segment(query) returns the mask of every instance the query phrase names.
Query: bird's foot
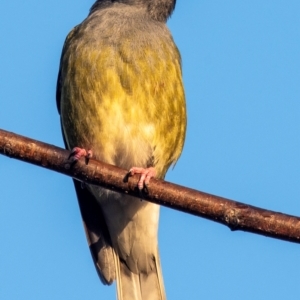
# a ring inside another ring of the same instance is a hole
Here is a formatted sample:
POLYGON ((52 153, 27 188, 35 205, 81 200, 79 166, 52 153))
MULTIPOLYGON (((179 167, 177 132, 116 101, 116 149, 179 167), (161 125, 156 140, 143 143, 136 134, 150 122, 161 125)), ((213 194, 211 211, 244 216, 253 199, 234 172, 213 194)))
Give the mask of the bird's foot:
POLYGON ((145 168, 133 167, 129 170, 129 175, 132 176, 136 174, 140 174, 140 178, 138 182, 138 188, 141 192, 145 186, 146 190, 149 183, 151 178, 155 177, 156 175, 156 171, 154 167, 145 168))
POLYGON ((74 147, 71 151, 70 156, 69 154, 69 159, 73 160, 71 161, 73 162, 77 162, 81 157, 85 157, 85 161, 87 165, 89 160, 92 156, 92 150, 86 150, 82 148, 76 147, 74 147))

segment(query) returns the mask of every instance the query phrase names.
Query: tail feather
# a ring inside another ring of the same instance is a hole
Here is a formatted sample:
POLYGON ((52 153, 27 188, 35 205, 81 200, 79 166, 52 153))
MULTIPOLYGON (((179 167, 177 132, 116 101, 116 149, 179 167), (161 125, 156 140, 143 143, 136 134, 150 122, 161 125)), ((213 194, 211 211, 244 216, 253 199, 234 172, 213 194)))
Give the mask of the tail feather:
POLYGON ((147 273, 141 273, 137 274, 130 271, 126 264, 120 260, 117 254, 115 254, 116 275, 117 279, 117 296, 118 300, 166 300, 166 298, 162 276, 161 268, 158 254, 155 259, 155 268, 146 274, 147 273))

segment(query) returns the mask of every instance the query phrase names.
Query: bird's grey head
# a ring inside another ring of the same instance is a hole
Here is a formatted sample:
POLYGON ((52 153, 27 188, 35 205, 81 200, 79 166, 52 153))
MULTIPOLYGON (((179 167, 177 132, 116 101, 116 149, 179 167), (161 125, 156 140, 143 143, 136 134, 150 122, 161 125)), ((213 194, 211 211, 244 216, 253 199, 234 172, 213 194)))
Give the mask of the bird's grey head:
POLYGON ((176 2, 176 0, 97 0, 91 8, 91 12, 114 4, 115 3, 121 3, 133 6, 145 7, 152 19, 163 22, 166 22, 169 17, 170 17, 172 13, 175 8, 176 2))

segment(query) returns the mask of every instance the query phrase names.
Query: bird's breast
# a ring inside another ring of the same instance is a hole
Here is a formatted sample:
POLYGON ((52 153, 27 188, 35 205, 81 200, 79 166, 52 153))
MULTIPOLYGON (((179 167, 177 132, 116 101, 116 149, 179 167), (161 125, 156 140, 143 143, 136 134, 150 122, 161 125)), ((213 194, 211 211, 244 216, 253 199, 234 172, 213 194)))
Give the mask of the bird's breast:
POLYGON ((64 132, 69 148, 77 146, 92 149, 95 157, 106 162, 125 168, 133 166, 146 166, 151 158, 154 162, 160 173, 164 173, 171 163, 177 160, 181 152, 184 140, 186 121, 185 102, 181 74, 180 57, 178 51, 171 38, 164 35, 151 40, 152 34, 142 42, 136 37, 121 35, 116 43, 92 34, 90 39, 84 28, 79 30, 65 46, 65 50, 62 57, 61 82, 61 117, 64 132))

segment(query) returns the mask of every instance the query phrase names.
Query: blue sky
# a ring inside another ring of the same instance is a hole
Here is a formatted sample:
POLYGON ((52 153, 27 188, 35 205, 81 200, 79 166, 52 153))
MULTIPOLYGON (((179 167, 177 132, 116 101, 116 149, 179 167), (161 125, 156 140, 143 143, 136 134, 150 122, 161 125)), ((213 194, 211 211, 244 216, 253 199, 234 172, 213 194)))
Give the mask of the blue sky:
MULTIPOLYGON (((220 1, 178 0, 176 10, 168 24, 182 55, 188 114, 188 129, 184 151, 174 170, 168 171, 167 180, 196 189, 261 207, 300 216, 300 32, 300 1, 257 0, 247 1, 220 1)), ((0 299, 115 299, 115 287, 105 287, 99 281, 87 246, 71 179, 56 173, 0 156, 0 299)), ((219 224, 162 207, 160 221, 159 242, 164 278, 168 299, 296 299, 300 297, 300 262, 299 245, 242 232, 233 232, 219 224)), ((0 71, 0 128, 63 147, 55 101, 56 78, 62 45, 68 32, 85 18, 93 1, 58 1, 17 0, 0 2, 0 71)))

